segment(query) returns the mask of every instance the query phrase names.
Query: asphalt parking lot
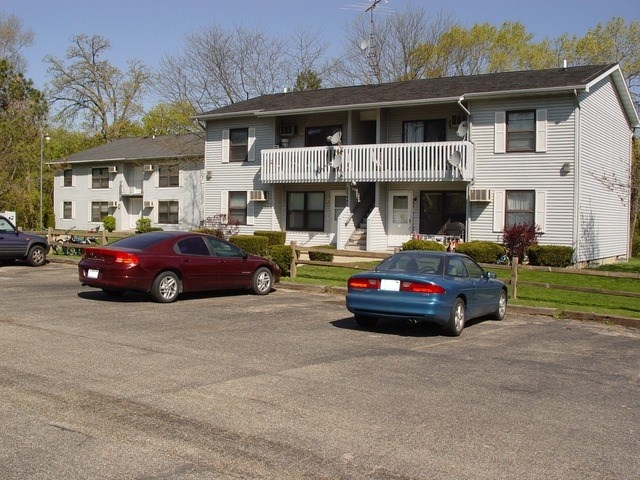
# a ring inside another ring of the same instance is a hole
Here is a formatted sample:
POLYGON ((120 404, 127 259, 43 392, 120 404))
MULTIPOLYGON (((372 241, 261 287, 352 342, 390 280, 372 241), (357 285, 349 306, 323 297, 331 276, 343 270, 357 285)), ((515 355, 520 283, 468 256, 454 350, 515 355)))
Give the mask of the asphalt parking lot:
POLYGON ((0 461, 0 479, 172 478, 176 479, 640 479, 640 333, 638 329, 509 312, 503 322, 487 320, 471 322, 459 338, 449 338, 430 325, 411 326, 383 321, 374 332, 358 329, 339 295, 295 291, 283 285, 266 297, 234 293, 184 296, 174 304, 153 304, 146 295, 128 294, 115 300, 78 283, 75 265, 52 263, 38 269, 21 265, 0 266, 0 461))

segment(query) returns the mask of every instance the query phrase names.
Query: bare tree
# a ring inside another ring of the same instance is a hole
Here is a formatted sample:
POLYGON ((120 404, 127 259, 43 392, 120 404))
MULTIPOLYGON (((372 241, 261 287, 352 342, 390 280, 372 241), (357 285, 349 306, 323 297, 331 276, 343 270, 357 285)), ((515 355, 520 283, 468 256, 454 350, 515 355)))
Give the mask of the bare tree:
POLYGON ((424 61, 423 57, 415 55, 417 45, 436 44, 443 33, 449 30, 455 24, 450 16, 441 11, 432 16, 428 15, 423 7, 410 6, 402 12, 376 14, 375 11, 358 15, 353 22, 346 30, 347 45, 344 57, 348 59, 349 68, 343 72, 344 78, 343 83, 375 83, 422 78, 432 71, 434 66, 424 61))
POLYGON ((332 64, 323 60, 327 45, 319 40, 319 33, 299 30, 291 37, 270 37, 264 31, 257 29, 248 30, 238 26, 229 31, 214 25, 200 32, 189 34, 182 49, 178 53, 162 56, 156 87, 158 95, 168 102, 188 101, 196 111, 205 111, 227 105, 259 95, 280 92, 286 87, 293 87, 300 72, 314 72, 321 80, 332 64))
POLYGON ((49 64, 48 73, 52 78, 48 95, 59 108, 58 115, 61 121, 75 122, 78 116, 83 120, 83 127, 88 130, 97 131, 107 140, 121 137, 129 133, 135 120, 143 112, 142 101, 151 81, 151 74, 147 67, 137 60, 129 60, 127 73, 102 58, 110 46, 110 41, 100 36, 76 35, 72 40, 72 44, 67 51, 66 60, 49 55, 44 60, 49 64))
POLYGON ((29 29, 23 29, 21 20, 14 15, 6 15, 0 11, 0 58, 6 59, 13 67, 16 71, 25 73, 27 64, 25 59, 21 52, 24 48, 29 46, 33 43, 34 37, 33 31, 29 29))

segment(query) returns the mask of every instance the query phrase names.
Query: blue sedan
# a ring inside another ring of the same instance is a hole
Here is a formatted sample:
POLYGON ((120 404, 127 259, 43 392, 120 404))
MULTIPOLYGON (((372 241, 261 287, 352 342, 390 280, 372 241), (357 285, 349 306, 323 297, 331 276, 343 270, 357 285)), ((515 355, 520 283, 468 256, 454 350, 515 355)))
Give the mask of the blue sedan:
POLYGON ((456 336, 460 335, 467 320, 488 315, 501 321, 506 313, 507 299, 507 289, 504 283, 496 278, 495 273, 486 271, 471 258, 463 254, 427 251, 403 251, 389 257, 372 270, 355 274, 349 278, 346 300, 347 309, 354 314, 356 322, 362 327, 371 328, 382 317, 429 321, 445 327, 449 334, 456 336))

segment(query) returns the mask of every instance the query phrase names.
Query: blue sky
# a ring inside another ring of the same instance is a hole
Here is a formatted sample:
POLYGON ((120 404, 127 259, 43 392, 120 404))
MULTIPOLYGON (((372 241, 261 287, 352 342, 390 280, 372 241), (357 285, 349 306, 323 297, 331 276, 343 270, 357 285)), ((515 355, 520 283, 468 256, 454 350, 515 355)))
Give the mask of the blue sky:
MULTIPOLYGON (((199 0, 0 0, 0 11, 6 15, 14 14, 22 20, 24 28, 29 28, 35 32, 35 43, 23 53, 29 62, 27 76, 33 80, 37 88, 42 88, 48 79, 43 58, 47 53, 63 58, 72 36, 77 34, 100 35, 109 39, 112 45, 106 59, 124 69, 127 60, 135 58, 155 69, 162 54, 179 52, 188 34, 216 24, 224 28, 240 25, 246 28, 259 27, 273 34, 291 35, 298 27, 310 30, 321 30, 323 38, 334 45, 336 52, 342 48, 345 28, 359 15, 369 15, 363 12, 369 0, 243 0, 239 1, 199 0)), ((390 0, 379 9, 379 16, 385 11, 403 12, 408 5, 422 5, 429 14, 448 13, 464 25, 486 22, 497 25, 505 21, 519 21, 540 40, 546 37, 554 38, 564 33, 582 35, 600 22, 605 23, 614 16, 621 16, 628 22, 640 19, 640 5, 638 0, 603 1, 585 0, 484 1, 472 0, 390 0)))

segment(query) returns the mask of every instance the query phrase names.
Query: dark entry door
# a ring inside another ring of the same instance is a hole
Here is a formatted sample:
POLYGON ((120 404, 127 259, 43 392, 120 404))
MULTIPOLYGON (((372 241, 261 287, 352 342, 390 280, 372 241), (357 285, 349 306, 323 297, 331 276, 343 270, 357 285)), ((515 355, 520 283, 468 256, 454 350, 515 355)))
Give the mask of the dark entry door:
POLYGON ((464 225, 466 218, 466 201, 465 192, 441 192, 421 191, 420 198, 420 217, 419 234, 438 234, 447 222, 460 222, 464 225))

